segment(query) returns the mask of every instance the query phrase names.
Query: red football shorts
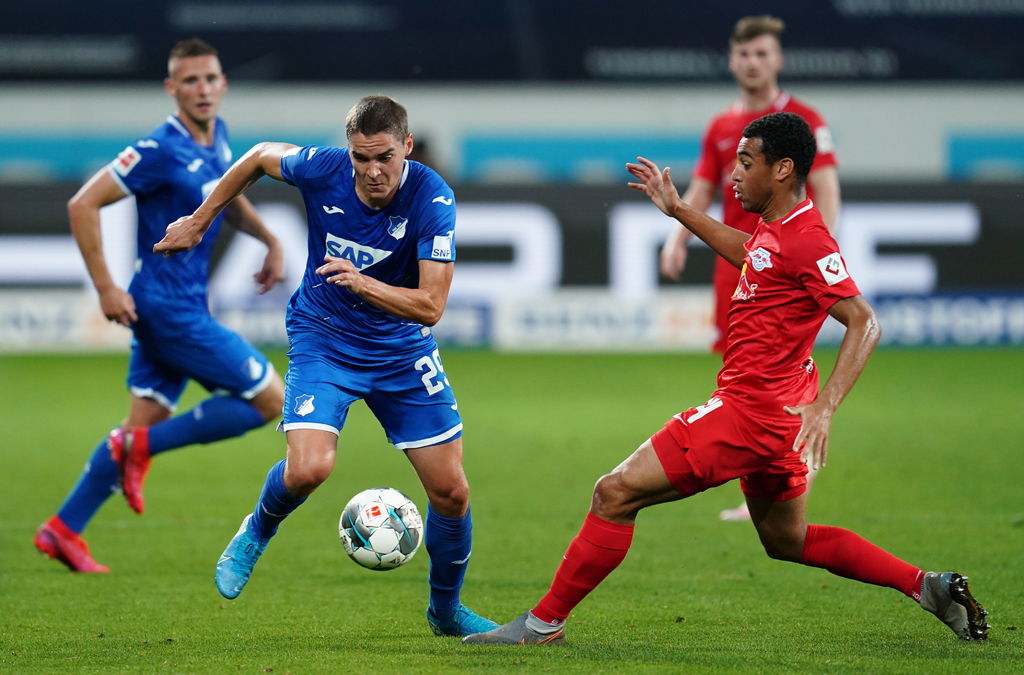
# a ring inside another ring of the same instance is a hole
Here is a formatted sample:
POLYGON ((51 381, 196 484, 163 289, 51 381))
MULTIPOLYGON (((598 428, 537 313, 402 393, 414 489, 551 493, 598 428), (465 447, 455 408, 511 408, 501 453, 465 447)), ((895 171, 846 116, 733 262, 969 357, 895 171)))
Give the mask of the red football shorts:
POLYGON ((675 415, 650 440, 671 484, 684 496, 689 496, 740 477, 743 494, 772 501, 785 501, 801 495, 806 489, 808 468, 791 448, 801 425, 799 416, 789 416, 780 411, 778 416, 753 415, 751 410, 725 397, 714 396, 705 404, 675 415))

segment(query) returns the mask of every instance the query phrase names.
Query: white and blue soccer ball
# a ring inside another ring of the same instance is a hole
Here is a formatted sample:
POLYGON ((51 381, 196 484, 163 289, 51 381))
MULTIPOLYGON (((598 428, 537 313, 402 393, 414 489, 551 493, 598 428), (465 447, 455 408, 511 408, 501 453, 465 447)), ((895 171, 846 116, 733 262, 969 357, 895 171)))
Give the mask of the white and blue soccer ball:
POLYGON ((344 508, 339 523, 339 536, 346 552, 358 565, 375 570, 389 570, 404 565, 415 555, 423 540, 423 523, 415 503, 401 492, 391 488, 371 488, 356 494, 344 508))

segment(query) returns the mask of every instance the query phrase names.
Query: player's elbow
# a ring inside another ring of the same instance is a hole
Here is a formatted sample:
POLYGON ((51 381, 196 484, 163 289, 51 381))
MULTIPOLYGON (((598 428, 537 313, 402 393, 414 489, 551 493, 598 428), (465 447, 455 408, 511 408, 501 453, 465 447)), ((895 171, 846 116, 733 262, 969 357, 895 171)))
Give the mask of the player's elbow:
POLYGON ((418 317, 420 323, 425 326, 431 327, 437 324, 443 315, 444 307, 434 307, 422 312, 420 317, 418 317))
POLYGON ((432 327, 438 323, 442 317, 446 306, 446 299, 437 299, 429 297, 420 305, 416 320, 424 326, 432 327))
POLYGON ((66 205, 66 210, 72 231, 76 230, 77 224, 83 222, 83 218, 87 216, 90 212, 98 212, 99 206, 91 201, 80 193, 69 199, 66 205))

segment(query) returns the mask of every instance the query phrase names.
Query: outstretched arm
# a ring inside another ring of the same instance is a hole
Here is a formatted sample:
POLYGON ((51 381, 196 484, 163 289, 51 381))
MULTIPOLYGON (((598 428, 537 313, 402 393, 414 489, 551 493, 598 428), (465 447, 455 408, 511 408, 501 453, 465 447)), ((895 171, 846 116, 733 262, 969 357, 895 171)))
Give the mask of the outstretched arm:
POLYGON ((137 320, 136 308, 132 296, 114 283, 103 252, 100 216, 100 209, 125 197, 125 193, 107 169, 102 169, 91 177, 68 202, 67 210, 72 232, 98 295, 102 312, 107 319, 128 326, 137 320))
MULTIPOLYGON (((685 266, 687 258, 687 250, 686 245, 691 235, 690 231, 681 224, 676 224, 666 238, 660 254, 659 265, 661 274, 665 277, 674 280, 678 280, 685 266)), ((708 180, 698 177, 693 177, 688 188, 682 196, 682 200, 697 210, 706 211, 712 202, 714 190, 714 185, 708 180)))
POLYGON ((749 239, 750 235, 719 222, 680 199, 677 191, 671 180, 669 166, 662 170, 649 160, 639 156, 636 163, 627 163, 626 168, 640 182, 627 184, 631 187, 645 193, 663 213, 676 219, 704 241, 721 256, 736 267, 740 267, 746 254, 743 244, 749 239))
POLYGON ((280 165, 282 157, 298 150, 298 146, 282 143, 260 143, 252 148, 229 168, 214 189, 193 214, 180 218, 168 226, 164 238, 154 246, 153 252, 168 255, 188 250, 198 245, 216 217, 231 201, 264 175, 282 180, 280 165))
POLYGON ((846 331, 832 372, 821 391, 812 403, 784 408, 787 413, 800 416, 802 424, 794 444, 793 451, 801 451, 801 459, 815 469, 825 466, 827 455, 830 426, 833 414, 859 377, 879 340, 881 331, 873 310, 868 302, 860 295, 837 301, 829 310, 829 314, 846 326, 846 331))
POLYGON ((342 286, 359 295, 373 305, 391 314, 431 327, 440 320, 445 308, 453 275, 454 263, 423 259, 419 260, 419 284, 416 289, 392 286, 369 276, 361 274, 349 260, 325 255, 326 263, 317 269, 317 274, 324 275, 326 283, 342 286))
POLYGON ((228 223, 237 229, 257 239, 266 245, 267 251, 261 270, 254 274, 254 279, 259 286, 258 293, 262 294, 268 292, 275 285, 284 279, 284 259, 283 250, 279 241, 267 228, 251 203, 245 196, 238 196, 226 207, 225 218, 228 223))

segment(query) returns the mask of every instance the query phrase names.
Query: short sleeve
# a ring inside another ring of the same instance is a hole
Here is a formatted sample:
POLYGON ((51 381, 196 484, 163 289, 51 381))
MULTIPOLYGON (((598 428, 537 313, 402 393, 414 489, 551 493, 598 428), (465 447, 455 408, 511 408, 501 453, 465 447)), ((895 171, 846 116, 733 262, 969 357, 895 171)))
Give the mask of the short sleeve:
POLYGON ((145 195, 158 189, 167 181, 166 156, 161 149, 158 141, 151 139, 142 139, 126 147, 108 166, 110 173, 127 194, 145 195))
POLYGON ((338 148, 319 146, 306 146, 281 158, 281 170, 282 176, 287 183, 299 187, 304 183, 315 178, 319 178, 336 171, 347 155, 347 150, 338 148))
POLYGON ((420 216, 422 222, 417 243, 417 258, 449 262, 456 260, 455 237, 456 207, 453 190, 441 181, 439 187, 428 193, 431 200, 425 204, 420 216))
POLYGON ((697 178, 701 178, 708 181, 716 186, 721 180, 721 168, 718 159, 718 154, 715 146, 714 133, 715 124, 713 121, 705 132, 701 145, 701 151, 693 171, 693 176, 697 178))
POLYGON ((860 290, 847 270, 845 262, 834 239, 822 230, 800 232, 799 236, 793 238, 791 246, 786 257, 790 273, 800 284, 806 288, 821 308, 826 310, 839 300, 860 295, 860 290))

